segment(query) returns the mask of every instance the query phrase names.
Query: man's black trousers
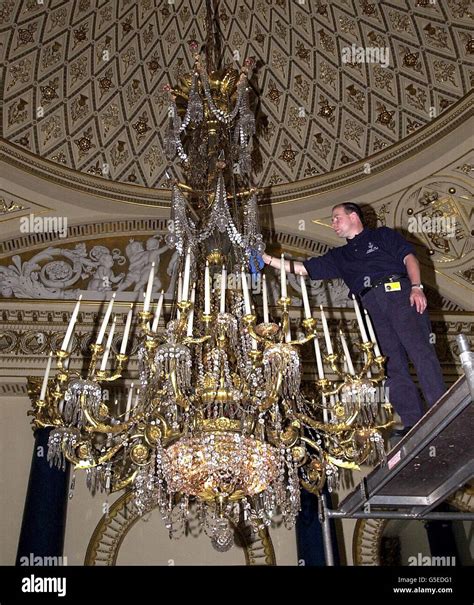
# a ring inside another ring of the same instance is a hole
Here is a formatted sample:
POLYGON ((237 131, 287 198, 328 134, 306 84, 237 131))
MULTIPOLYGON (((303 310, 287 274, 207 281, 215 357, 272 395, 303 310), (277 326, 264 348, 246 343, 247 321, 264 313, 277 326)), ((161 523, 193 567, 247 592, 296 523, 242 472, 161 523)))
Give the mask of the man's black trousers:
POLYGON ((362 299, 362 303, 370 315, 382 353, 388 358, 386 367, 387 377, 388 398, 401 418, 404 426, 413 426, 423 414, 423 408, 418 390, 410 375, 408 361, 408 357, 415 367, 422 392, 428 406, 433 405, 446 390, 440 365, 435 351, 429 318, 426 309, 422 315, 416 311, 416 307, 410 305, 411 284, 408 278, 400 278, 401 290, 386 292, 383 284, 369 291, 362 299))

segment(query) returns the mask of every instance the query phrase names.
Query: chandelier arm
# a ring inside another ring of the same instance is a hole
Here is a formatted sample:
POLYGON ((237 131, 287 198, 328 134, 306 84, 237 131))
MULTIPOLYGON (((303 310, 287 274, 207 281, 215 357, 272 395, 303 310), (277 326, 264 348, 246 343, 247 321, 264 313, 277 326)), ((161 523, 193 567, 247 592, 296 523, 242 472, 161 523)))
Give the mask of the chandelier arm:
POLYGON ((83 428, 90 433, 101 433, 110 434, 108 433, 117 434, 126 431, 137 422, 145 418, 145 413, 143 412, 138 413, 134 418, 126 422, 120 423, 121 424, 108 425, 95 419, 87 408, 83 407, 84 414, 90 425, 83 428))
POLYGON ((358 343, 356 345, 359 349, 365 353, 365 361, 364 365, 362 369, 356 376, 359 380, 365 376, 372 365, 374 361, 373 351, 374 345, 370 340, 366 342, 358 343))
MULTIPOLYGON (((66 458, 74 465, 75 469, 79 469, 84 470, 96 467, 109 461, 118 451, 124 447, 125 443, 120 443, 113 447, 105 454, 97 459, 90 457, 86 459, 82 459, 65 448, 64 443, 63 444, 63 452, 66 458)), ((78 443, 75 448, 76 449, 81 446, 81 443, 78 443)))
POLYGON ((283 342, 287 333, 290 324, 289 319, 289 307, 291 300, 289 297, 281 297, 277 302, 277 306, 281 307, 282 311, 281 312, 281 325, 279 337, 281 342, 283 342))
POLYGON ((327 433, 341 433, 345 431, 351 430, 351 425, 357 417, 357 411, 345 423, 337 424, 330 424, 317 421, 311 418, 305 414, 297 413, 296 416, 302 423, 314 429, 323 431, 327 433))
POLYGON ((277 374, 277 376, 272 389, 269 395, 265 399, 259 406, 259 411, 266 411, 271 407, 278 402, 278 401, 283 379, 283 374, 280 368, 277 374))
POLYGON ((116 354, 115 357, 117 361, 117 366, 114 373, 100 370, 96 372, 96 376, 99 382, 112 382, 122 377, 123 366, 128 359, 128 355, 122 354, 116 354))
POLYGON ((103 353, 104 349, 103 345, 98 344, 94 343, 90 345, 90 349, 92 353, 91 359, 89 365, 87 380, 94 380, 96 375, 96 367, 99 356, 103 353))
POLYGON ((201 337, 189 337, 189 336, 185 338, 184 337, 183 344, 201 344, 211 339, 211 335, 208 334, 201 337))
POLYGON ((246 327, 249 334, 255 341, 262 343, 265 345, 269 345, 274 344, 272 340, 264 336, 257 333, 255 329, 256 323, 256 319, 257 319, 255 314, 248 314, 242 317, 242 321, 246 327))
POLYGON ((374 358, 374 360, 378 367, 377 373, 372 375, 370 379, 374 384, 378 384, 385 380, 386 376, 384 370, 384 366, 387 358, 384 356, 378 356, 374 358))
POLYGON ((287 344, 293 346, 300 346, 305 344, 308 342, 313 341, 316 336, 316 334, 310 334, 298 340, 292 340, 286 343, 287 344))
POLYGON ((120 491, 125 488, 132 484, 133 484, 138 473, 138 469, 135 469, 129 476, 124 479, 114 481, 111 487, 110 491, 111 493, 120 491))
POLYGON ((346 377, 346 373, 338 368, 336 364, 340 360, 341 356, 337 354, 333 353, 332 354, 326 355, 324 357, 325 359, 329 364, 331 368, 340 378, 344 378, 346 377))

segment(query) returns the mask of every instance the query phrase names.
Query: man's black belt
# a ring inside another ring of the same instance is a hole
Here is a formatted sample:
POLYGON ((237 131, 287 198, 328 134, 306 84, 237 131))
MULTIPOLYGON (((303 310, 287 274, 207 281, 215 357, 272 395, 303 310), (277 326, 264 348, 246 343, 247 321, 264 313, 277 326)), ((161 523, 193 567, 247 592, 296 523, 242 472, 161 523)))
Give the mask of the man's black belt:
POLYGON ((369 287, 365 288, 359 292, 359 297, 361 298, 365 296, 369 291, 383 284, 396 281, 403 278, 407 278, 407 274, 393 274, 382 278, 376 281, 369 287))

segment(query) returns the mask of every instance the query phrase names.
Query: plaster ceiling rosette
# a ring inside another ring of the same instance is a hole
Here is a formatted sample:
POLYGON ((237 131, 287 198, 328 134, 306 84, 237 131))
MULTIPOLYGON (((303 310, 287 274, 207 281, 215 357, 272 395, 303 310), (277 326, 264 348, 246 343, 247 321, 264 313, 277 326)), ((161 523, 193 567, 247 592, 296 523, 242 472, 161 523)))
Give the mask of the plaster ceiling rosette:
MULTIPOLYGON (((474 71, 472 30, 473 16, 465 0, 443 0, 433 4, 426 0, 406 0, 371 2, 364 0, 290 0, 222 0, 216 2, 224 61, 240 66, 246 57, 255 56, 258 65, 251 83, 257 96, 258 134, 254 152, 257 184, 263 188, 286 185, 330 173, 389 149, 438 118, 471 90, 474 71), (352 46, 388 48, 390 65, 341 62, 342 49, 352 46)), ((188 43, 191 39, 206 40, 205 0, 180 0, 170 4, 153 0, 79 0, 72 2, 61 0, 2 0, 0 10, 0 51, 3 64, 1 135, 7 142, 57 165, 118 183, 154 189, 167 189, 171 178, 163 151, 163 135, 167 120, 167 98, 162 89, 193 68, 188 43)), ((180 176, 178 163, 170 170, 180 176)))

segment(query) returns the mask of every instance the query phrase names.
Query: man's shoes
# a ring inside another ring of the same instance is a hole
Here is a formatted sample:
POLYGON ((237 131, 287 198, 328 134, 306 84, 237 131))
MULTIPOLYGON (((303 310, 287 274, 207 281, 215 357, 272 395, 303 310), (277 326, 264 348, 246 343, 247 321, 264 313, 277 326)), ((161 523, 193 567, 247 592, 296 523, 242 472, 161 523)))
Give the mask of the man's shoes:
POLYGON ((414 426, 408 426, 401 429, 397 429, 393 430, 389 438, 389 443, 392 450, 401 440, 413 427, 414 426))

